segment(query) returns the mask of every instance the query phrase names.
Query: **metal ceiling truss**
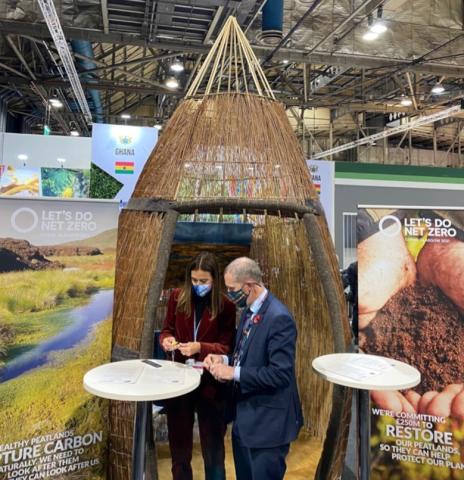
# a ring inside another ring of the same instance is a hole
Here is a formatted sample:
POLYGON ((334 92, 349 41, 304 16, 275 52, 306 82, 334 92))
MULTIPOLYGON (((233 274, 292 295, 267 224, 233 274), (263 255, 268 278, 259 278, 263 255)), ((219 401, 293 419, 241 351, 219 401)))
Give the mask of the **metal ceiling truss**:
MULTIPOLYGON (((53 0, 39 0, 39 4, 49 17, 48 28, 44 24, 0 20, 0 29, 15 57, 0 58, 0 65, 8 74, 0 74, 0 86, 24 93, 24 99, 18 96, 15 109, 30 113, 30 102, 40 97, 38 86, 44 98, 52 91, 63 99, 66 107, 55 120, 64 132, 63 122, 72 120, 83 130, 87 128, 83 119, 66 104, 66 93, 72 88, 87 121, 91 113, 83 90, 101 91, 105 121, 115 120, 117 115, 129 110, 134 121, 148 125, 168 117, 188 87, 223 23, 231 13, 235 14, 246 32, 257 17, 266 0, 101 0, 102 30, 60 26, 52 10, 53 0), (165 88, 164 79, 171 74, 169 67, 175 57, 180 58, 187 70, 177 75, 182 87, 177 91, 165 88), (65 38, 93 42, 94 58, 70 52, 65 38), (83 71, 74 64, 76 59, 94 63, 94 68, 83 71), (16 39, 13 34, 29 40, 25 42, 16 39), (50 33, 56 46, 50 43, 50 33)), ((331 109, 331 139, 337 131, 344 139, 368 133, 370 126, 359 121, 357 112, 365 112, 364 120, 384 114, 386 123, 391 113, 415 116, 432 105, 445 109, 461 92, 464 73, 464 64, 439 63, 434 60, 441 51, 459 39, 457 35, 417 59, 409 60, 336 52, 334 47, 364 20, 366 16, 383 4, 385 0, 363 0, 351 13, 327 30, 311 48, 288 48, 287 42, 324 0, 310 2, 305 14, 292 25, 280 43, 276 47, 252 46, 261 63, 267 62, 265 70, 277 98, 290 107, 297 107, 292 112, 303 138, 329 137, 328 129, 311 130, 302 121, 305 109, 324 107, 331 109), (430 87, 443 76, 449 94, 441 97, 429 97, 430 87), (410 108, 400 105, 401 94, 411 96, 414 103, 410 108), (281 64, 284 59, 289 61, 288 65, 281 64), (354 114, 352 120, 345 114, 354 114)), ((453 135, 446 135, 450 144, 457 141, 453 135)), ((417 133, 418 142, 423 138, 417 133)))
POLYGON ((355 141, 344 144, 316 154, 311 157, 314 159, 318 159, 330 157, 335 154, 358 147, 362 145, 372 145, 377 141, 412 129, 431 124, 435 122, 451 116, 457 115, 462 113, 462 109, 461 105, 456 105, 436 113, 415 118, 408 122, 393 128, 388 128, 381 132, 361 138, 355 141))
MULTIPOLYGON (((405 60, 383 57, 342 53, 315 53, 307 54, 306 50, 282 48, 272 58, 276 61, 281 61, 285 59, 295 63, 308 63, 321 65, 344 66, 353 66, 369 68, 403 68, 408 71, 460 78, 464 78, 464 66, 443 64, 429 61, 405 60)), ((95 30, 89 30, 72 27, 63 27, 66 38, 86 40, 97 43, 107 43, 120 45, 145 46, 160 50, 167 50, 181 53, 204 54, 208 53, 209 46, 198 43, 185 41, 180 42, 167 39, 152 41, 148 41, 141 36, 112 32, 108 34, 95 30)), ((31 35, 37 38, 49 38, 48 29, 43 25, 31 23, 0 20, 0 32, 31 35)), ((272 52, 273 48, 259 45, 252 45, 254 51, 258 58, 264 58, 272 52)))
POLYGON ((48 28, 57 49, 72 88, 74 95, 87 122, 91 123, 92 117, 89 106, 78 77, 75 65, 64 34, 54 5, 53 0, 37 0, 48 28))

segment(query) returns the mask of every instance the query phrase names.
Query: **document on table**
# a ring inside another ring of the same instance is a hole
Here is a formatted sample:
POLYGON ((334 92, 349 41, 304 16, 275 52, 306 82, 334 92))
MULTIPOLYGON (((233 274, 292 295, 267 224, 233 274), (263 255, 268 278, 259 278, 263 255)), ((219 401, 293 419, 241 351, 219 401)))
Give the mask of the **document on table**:
POLYGON ((159 383, 164 384, 174 384, 181 385, 185 383, 185 368, 168 367, 164 367, 163 369, 157 369, 151 368, 151 370, 148 370, 149 367, 145 367, 145 374, 148 374, 147 381, 159 383))
POLYGON ((343 364, 338 363, 332 366, 330 365, 324 368, 325 370, 340 376, 346 377, 355 380, 361 380, 373 377, 393 368, 394 364, 383 358, 374 358, 371 356, 363 359, 364 355, 359 354, 359 358, 351 359, 343 364))
POLYGON ((100 381, 104 383, 123 384, 134 384, 137 382, 143 371, 143 367, 140 366, 136 368, 122 368, 118 369, 117 373, 110 373, 102 375, 100 381))

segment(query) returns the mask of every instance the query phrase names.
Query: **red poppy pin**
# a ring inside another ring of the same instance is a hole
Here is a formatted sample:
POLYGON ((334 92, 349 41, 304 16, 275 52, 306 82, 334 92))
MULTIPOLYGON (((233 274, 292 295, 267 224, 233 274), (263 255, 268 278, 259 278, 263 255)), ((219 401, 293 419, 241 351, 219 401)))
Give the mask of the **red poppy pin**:
POLYGON ((262 319, 261 315, 255 315, 253 319, 253 324, 258 324, 261 320, 262 319))

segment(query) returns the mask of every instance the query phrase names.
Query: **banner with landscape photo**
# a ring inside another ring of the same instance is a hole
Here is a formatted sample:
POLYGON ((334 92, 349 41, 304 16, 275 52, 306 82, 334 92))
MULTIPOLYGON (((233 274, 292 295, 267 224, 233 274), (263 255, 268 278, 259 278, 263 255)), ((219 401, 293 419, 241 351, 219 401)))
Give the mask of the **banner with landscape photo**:
POLYGON ((106 463, 107 401, 88 394, 82 387, 83 376, 88 370, 110 360, 111 329, 116 241, 119 209, 117 202, 4 198, 0 202, 0 411, 0 479, 21 478, 29 480, 43 478, 100 480, 105 478, 106 463))

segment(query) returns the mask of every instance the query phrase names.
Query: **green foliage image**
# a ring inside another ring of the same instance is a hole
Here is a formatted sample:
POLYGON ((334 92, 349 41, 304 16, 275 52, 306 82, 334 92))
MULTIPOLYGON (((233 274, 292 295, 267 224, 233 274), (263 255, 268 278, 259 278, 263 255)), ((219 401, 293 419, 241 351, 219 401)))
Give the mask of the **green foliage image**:
POLYGON ((104 171, 93 163, 92 162, 90 173, 90 197, 93 198, 110 199, 114 198, 121 188, 122 188, 123 184, 113 177, 104 171))

